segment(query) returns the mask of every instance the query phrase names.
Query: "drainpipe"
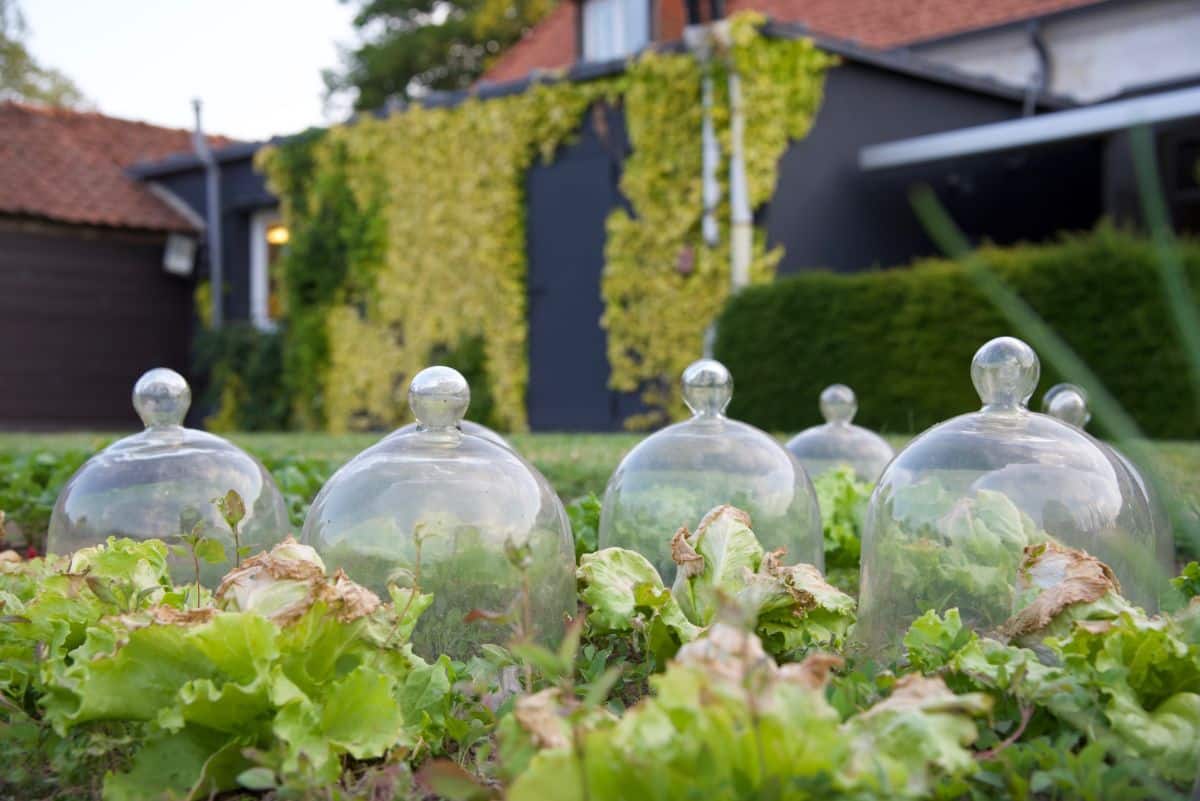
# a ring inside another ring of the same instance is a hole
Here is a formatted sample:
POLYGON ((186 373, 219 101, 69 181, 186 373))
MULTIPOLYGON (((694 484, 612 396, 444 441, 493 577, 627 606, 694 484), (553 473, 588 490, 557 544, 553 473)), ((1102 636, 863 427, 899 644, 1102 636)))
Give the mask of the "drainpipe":
POLYGON ((1037 57, 1037 68, 1033 81, 1026 91, 1023 106, 1023 116, 1032 116, 1036 111, 1037 101, 1048 89, 1052 76, 1052 62, 1049 47, 1045 39, 1040 21, 1032 19, 1027 28, 1030 38, 1030 43, 1034 50, 1037 57))
POLYGON ((704 208, 702 223, 702 231, 705 244, 713 248, 719 243, 719 232, 716 210, 721 198, 721 190, 717 175, 720 162, 720 152, 713 122, 713 85, 711 73, 711 46, 706 26, 690 25, 685 31, 685 43, 703 65, 702 98, 703 117, 702 126, 702 197, 704 208))
MULTIPOLYGON (((730 104, 730 161, 729 170, 731 217, 731 289, 735 293, 749 284, 749 272, 753 246, 753 216, 750 205, 744 159, 745 113, 739 76, 730 61, 728 85, 730 104)), ((724 20, 714 25, 714 31, 726 48, 732 46, 728 23, 724 20)))
MULTIPOLYGON (((711 72, 712 49, 708 26, 700 24, 689 24, 684 32, 684 40, 688 48, 703 65, 702 96, 702 200, 703 204, 702 233, 705 244, 714 248, 719 242, 719 226, 716 214, 721 197, 721 190, 718 175, 720 163, 720 150, 713 121, 713 82, 711 72)), ((705 358, 712 358, 715 335, 715 325, 711 323, 703 334, 702 353, 705 358)))
POLYGON ((219 168, 204 135, 201 115, 202 101, 198 98, 193 100, 195 119, 195 127, 193 133, 193 144, 194 152, 205 168, 206 190, 206 233, 210 271, 211 300, 212 306, 211 324, 214 329, 219 329, 223 322, 223 307, 224 293, 222 240, 221 232, 219 168))

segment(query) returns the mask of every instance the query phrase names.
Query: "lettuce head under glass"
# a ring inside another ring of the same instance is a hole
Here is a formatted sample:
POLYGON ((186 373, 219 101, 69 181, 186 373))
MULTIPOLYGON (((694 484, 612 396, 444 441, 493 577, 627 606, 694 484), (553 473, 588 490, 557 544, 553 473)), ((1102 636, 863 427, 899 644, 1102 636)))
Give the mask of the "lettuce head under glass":
POLYGON ((671 556, 671 538, 680 527, 693 525, 715 506, 730 505, 749 512, 753 529, 766 549, 786 547, 788 562, 804 562, 823 568, 823 534, 815 490, 804 470, 778 442, 757 428, 727 417, 724 412, 732 397, 733 381, 729 371, 718 362, 707 359, 695 362, 682 373, 683 397, 693 417, 665 428, 644 439, 622 461, 608 483, 600 513, 599 547, 622 547, 639 552, 653 563, 668 584, 674 578, 676 566, 671 556))
POLYGON ((484 643, 504 644, 521 635, 549 646, 559 642, 565 630, 566 618, 576 610, 574 548, 565 508, 546 480, 515 451, 459 427, 469 404, 469 388, 461 373, 439 365, 422 371, 411 382, 408 402, 417 422, 415 430, 394 433, 355 457, 332 476, 312 504, 300 540, 315 549, 330 570, 343 568, 352 579, 386 598, 390 595, 404 605, 414 589, 433 598, 413 633, 413 646, 423 656, 469 657, 484 643))
MULTIPOLYGON (((66 554, 105 542, 110 535, 140 540, 155 538, 178 545, 184 535, 221 543, 224 560, 200 560, 200 582, 212 589, 236 562, 234 533, 217 504, 233 490, 244 505, 244 515, 237 524, 237 545, 247 554, 269 549, 290 531, 285 501, 270 475, 256 459, 223 438, 181 425, 191 404, 191 391, 184 377, 171 370, 158 367, 143 374, 133 389, 133 404, 145 427, 142 432, 120 439, 82 465, 61 490, 50 519, 47 548, 51 554, 66 554)), ((192 558, 176 555, 170 561, 172 579, 180 583, 196 579, 192 558)), ((212 548, 202 550, 211 558, 212 548)))
POLYGON ((999 337, 980 347, 972 362, 971 377, 983 404, 981 410, 950 419, 924 432, 899 453, 883 473, 869 503, 863 533, 859 617, 856 637, 874 654, 894 653, 906 628, 925 611, 958 608, 965 623, 982 632, 995 631, 1013 612, 1016 573, 1025 547, 1048 540, 1086 551, 1112 567, 1129 597, 1152 608, 1155 604, 1153 576, 1160 571, 1155 554, 1154 533, 1147 502, 1127 471, 1120 470, 1092 438, 1062 421, 1026 408, 1041 372, 1037 356, 1027 344, 1011 337, 999 337))
POLYGON ((871 483, 875 482, 894 455, 892 447, 877 434, 852 422, 858 408, 857 399, 852 389, 844 384, 833 384, 821 392, 820 409, 826 423, 803 430, 786 443, 786 447, 805 469, 811 479, 842 466, 851 467, 858 479, 871 483))

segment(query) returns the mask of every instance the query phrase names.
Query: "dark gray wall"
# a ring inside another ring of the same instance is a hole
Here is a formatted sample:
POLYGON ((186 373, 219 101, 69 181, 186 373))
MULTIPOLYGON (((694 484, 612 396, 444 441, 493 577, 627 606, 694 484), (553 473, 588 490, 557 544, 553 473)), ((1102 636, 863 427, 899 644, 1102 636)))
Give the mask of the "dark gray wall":
POLYGON ((528 275, 529 375, 526 412, 533 430, 618 430, 626 416, 639 409, 636 397, 608 389, 607 335, 599 325, 603 309, 600 286, 604 262, 605 222, 612 209, 627 205, 618 188, 622 163, 629 148, 621 109, 601 103, 586 114, 577 140, 559 149, 552 164, 535 163, 526 178, 528 275))
MULTIPOLYGON (((250 218, 256 211, 276 206, 277 200, 267 191, 263 177, 254 170, 251 157, 221 163, 221 184, 222 244, 224 277, 227 287, 224 305, 225 319, 230 320, 248 320, 250 315, 250 218)), ((207 217, 205 179, 203 169, 191 169, 153 178, 172 191, 202 217, 207 217)), ((202 278, 208 278, 208 262, 205 250, 198 275, 202 278)))
POLYGON ((166 235, 161 232, 137 232, 0 218, 0 341, 8 344, 0 353, 0 428, 68 429, 73 428, 132 429, 138 423, 129 398, 134 382, 146 370, 161 365, 187 373, 191 306, 190 282, 167 273, 162 265, 166 235))
MULTIPOLYGON (((1200 119, 1191 119, 1155 126, 1153 139, 1158 160, 1160 187, 1175 230, 1180 233, 1200 236, 1200 119)), ((1107 136, 1104 146, 1104 197, 1106 214, 1120 224, 1143 226, 1142 208, 1129 133, 1122 131, 1107 136)))
POLYGON ((858 165, 859 150, 866 145, 1019 117, 1019 103, 846 61, 828 73, 824 101, 808 137, 791 145, 782 160, 775 197, 761 213, 771 244, 785 247, 781 274, 821 268, 848 271, 902 264, 936 251, 913 214, 908 195, 913 184, 929 182, 971 237, 999 242, 1041 238, 1063 228, 1088 227, 1096 221, 1101 209, 1100 181, 1101 155, 1098 143, 1085 143, 879 172, 862 172, 858 165))

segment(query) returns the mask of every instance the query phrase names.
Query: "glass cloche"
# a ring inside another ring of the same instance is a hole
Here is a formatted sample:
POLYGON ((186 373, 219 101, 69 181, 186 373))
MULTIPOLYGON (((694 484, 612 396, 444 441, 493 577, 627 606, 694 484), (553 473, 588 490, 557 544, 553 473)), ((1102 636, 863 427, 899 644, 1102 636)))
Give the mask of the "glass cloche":
MULTIPOLYGON (((182 375, 161 367, 144 374, 133 388, 133 404, 145 427, 142 432, 121 439, 87 461, 62 488, 50 519, 47 550, 53 554, 69 554, 80 548, 102 543, 111 535, 142 540, 156 538, 178 545, 181 535, 199 534, 222 542, 227 558, 220 564, 201 563, 200 579, 203 585, 213 588, 235 562, 235 539, 216 502, 232 489, 241 497, 246 513, 238 527, 237 544, 248 554, 270 548, 285 536, 290 528, 285 503, 271 476, 257 460, 225 439, 181 425, 191 403, 191 390, 182 375)), ((191 558, 172 557, 171 575, 178 584, 195 579, 191 558)))
POLYGON ((1154 554, 1153 529, 1146 501, 1125 471, 1120 471, 1090 437, 1055 418, 1026 409, 1040 376, 1036 353, 1021 340, 1001 336, 976 351, 970 374, 984 406, 980 411, 955 417, 924 432, 899 453, 885 470, 871 498, 864 525, 857 638, 874 654, 897 649, 909 624, 925 611, 958 608, 965 623, 986 633, 1005 621, 1012 611, 1014 578, 1025 546, 1049 539, 1086 551, 1112 566, 1128 596, 1144 604, 1152 602, 1139 570, 1154 554))
MULTIPOLYGON (((1126 470, 1144 495, 1150 510, 1154 530, 1155 552, 1161 572, 1160 580, 1173 575, 1175 571, 1175 549, 1172 523, 1164 503, 1152 483, 1146 479, 1136 465, 1118 449, 1100 440, 1095 440, 1097 445, 1107 453, 1120 469, 1126 470)), ((1050 388, 1043 397, 1043 411, 1083 431, 1091 418, 1086 392, 1075 384, 1061 383, 1050 388)))
POLYGON ((852 423, 858 407, 855 394, 851 388, 842 384, 834 384, 824 389, 820 396, 820 409, 826 423, 803 430, 786 443, 786 447, 805 469, 811 479, 815 479, 822 474, 843 465, 853 469, 858 479, 871 483, 875 482, 895 454, 889 444, 876 433, 852 423))
POLYGON ((636 550, 653 562, 669 585, 676 572, 669 548, 672 535, 682 526, 694 528, 708 511, 721 504, 731 504, 750 513, 752 526, 765 548, 786 547, 788 561, 807 562, 823 568, 823 536, 815 492, 808 476, 786 449, 763 431, 723 414, 732 396, 733 382, 729 371, 720 363, 706 358, 690 365, 682 374, 683 398, 694 416, 663 429, 646 438, 624 458, 608 482, 601 513, 599 537, 600 547, 617 546, 636 550))
POLYGON ((389 584, 433 594, 433 605, 423 614, 412 638, 417 651, 430 659, 444 652, 454 658, 467 658, 483 643, 504 643, 514 638, 514 619, 537 641, 553 646, 565 632, 565 619, 576 612, 574 545, 564 507, 547 481, 514 451, 458 428, 469 405, 469 386, 461 374, 448 367, 434 366, 417 373, 409 387, 409 403, 419 425, 410 433, 396 433, 367 449, 337 471, 319 493, 308 514, 301 539, 318 551, 329 569, 342 568, 355 580, 387 598, 389 584))

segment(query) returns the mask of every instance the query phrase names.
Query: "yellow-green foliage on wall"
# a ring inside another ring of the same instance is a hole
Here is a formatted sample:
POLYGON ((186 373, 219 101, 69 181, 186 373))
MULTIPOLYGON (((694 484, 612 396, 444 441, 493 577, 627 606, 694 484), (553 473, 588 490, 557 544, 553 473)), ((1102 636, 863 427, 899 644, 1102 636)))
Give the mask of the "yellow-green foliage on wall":
MULTIPOLYGON (((633 206, 633 216, 620 208, 608 218, 603 291, 612 387, 624 391, 640 390, 649 411, 625 421, 630 428, 651 426, 682 413, 677 380, 686 365, 701 355, 704 333, 730 294, 728 162, 730 152, 728 70, 731 64, 741 79, 745 124, 744 155, 751 206, 758 207, 772 196, 778 163, 789 141, 806 134, 821 98, 824 72, 833 60, 806 40, 767 39, 758 32, 762 17, 747 13, 730 20, 730 47, 708 64, 714 91, 714 119, 721 148, 722 201, 717 210, 720 240, 710 247, 702 239, 702 82, 705 66, 688 55, 645 55, 627 71, 626 118, 633 152, 625 164, 620 187, 633 206)), ((771 279, 782 253, 777 249, 768 252, 761 230, 755 236, 750 275, 752 283, 771 279)))
POLYGON ((546 158, 577 128, 587 106, 604 91, 603 85, 562 83, 536 86, 522 94, 488 101, 471 99, 453 108, 412 108, 381 120, 369 117, 330 131, 319 147, 345 150, 348 185, 358 208, 380 209, 383 250, 368 291, 354 294, 331 306, 325 319, 329 362, 322 378, 326 426, 333 431, 394 426, 405 418, 408 379, 431 360, 431 355, 475 336, 482 339, 496 424, 514 431, 526 427, 524 397, 528 371, 525 283, 524 173, 539 154, 546 158))
MULTIPOLYGON (((729 293, 728 203, 718 208, 722 240, 712 248, 701 241, 701 76, 711 68, 716 88, 714 116, 726 159, 729 152, 727 70, 732 64, 742 76, 746 113, 746 162, 752 203, 760 206, 774 191, 776 165, 789 140, 805 134, 820 98, 823 72, 831 60, 806 41, 772 40, 759 35, 760 16, 742 15, 730 21, 728 46, 707 67, 690 54, 644 54, 622 76, 593 82, 540 84, 516 95, 484 101, 472 98, 453 108, 411 108, 383 119, 367 117, 302 141, 266 152, 260 158, 293 236, 282 267, 288 317, 284 347, 284 383, 295 397, 293 420, 338 430, 391 427, 405 420, 407 380, 421 367, 465 342, 481 343, 492 424, 513 430, 524 429, 527 364, 525 173, 536 157, 547 159, 578 128, 588 107, 601 98, 623 98, 632 152, 625 164, 620 187, 635 211, 610 215, 602 286, 613 388, 641 392, 652 412, 629 423, 646 425, 678 411, 677 374, 699 354, 702 336, 729 293)), ((767 251, 761 231, 755 240, 751 279, 760 282, 772 276, 781 253, 767 251)))

